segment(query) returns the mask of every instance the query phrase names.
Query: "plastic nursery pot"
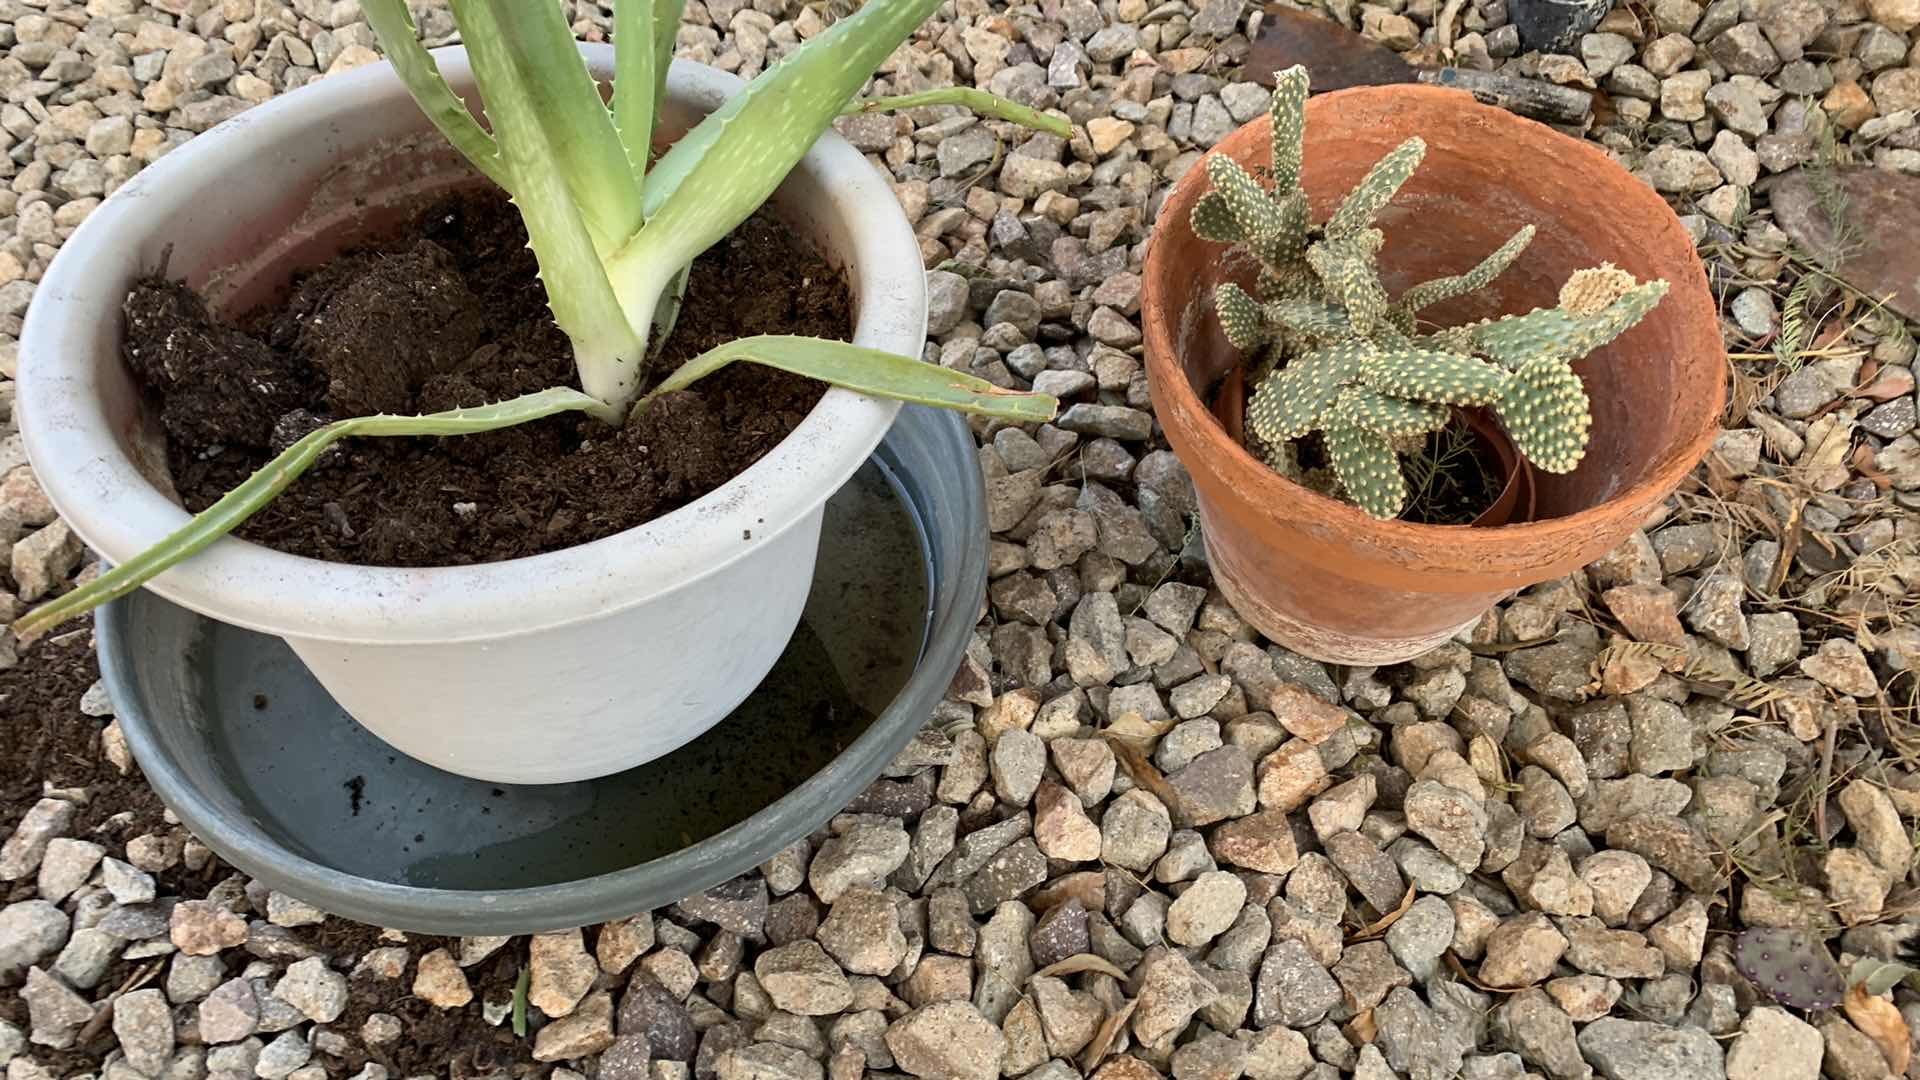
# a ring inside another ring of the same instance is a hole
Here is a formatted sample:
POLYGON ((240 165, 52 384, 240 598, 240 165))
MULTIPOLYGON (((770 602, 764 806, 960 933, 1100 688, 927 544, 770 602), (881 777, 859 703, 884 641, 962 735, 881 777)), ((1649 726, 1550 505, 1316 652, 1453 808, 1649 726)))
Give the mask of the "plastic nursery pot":
MULTIPOLYGON (((545 783, 607 775, 662 756, 709 729, 752 691, 782 652, 801 614, 819 541, 822 503, 869 457, 901 406, 833 388, 787 439, 724 486, 686 507, 613 537, 534 557, 456 568, 381 568, 318 562, 226 537, 149 585, 162 597, 223 622, 283 637, 335 699, 357 720, 400 751, 453 773, 505 783, 545 783)), ((18 412, 28 454, 50 499, 87 545, 113 563, 128 559, 188 520, 169 494, 158 428, 121 358, 122 303, 133 280, 160 267, 207 292, 218 311, 243 312, 355 240, 395 223, 425 193, 476 183, 477 177, 430 126, 386 63, 323 79, 222 124, 151 165, 107 200, 68 240, 42 281, 23 330, 18 369, 18 412)), ((924 278, 918 245, 885 180, 841 137, 825 134, 770 200, 776 211, 845 271, 857 306, 856 344, 916 356, 925 338, 924 278)), ((669 73, 661 136, 674 138, 745 85, 737 77, 677 60, 669 73)), ((436 50, 440 70, 477 111, 474 83, 462 49, 436 50)), ((598 77, 612 77, 612 48, 585 44, 581 51, 598 77)))
MULTIPOLYGON (((1637 327, 1575 365, 1592 399, 1593 435, 1581 467, 1562 477, 1534 470, 1533 520, 1498 527, 1434 526, 1376 520, 1357 508, 1305 489, 1274 473, 1230 437, 1206 406, 1206 394, 1240 361, 1215 318, 1210 294, 1220 281, 1251 282, 1251 262, 1193 234, 1191 207, 1210 188, 1203 162, 1190 169, 1170 193, 1151 236, 1143 285, 1143 319, 1149 381, 1157 418, 1195 481, 1208 556, 1217 582, 1238 611, 1271 639, 1320 661, 1373 666, 1409 659, 1461 632, 1512 591, 1571 572, 1619 545, 1679 484, 1712 443, 1724 398, 1726 363, 1714 301, 1687 233, 1661 197, 1594 147, 1476 101, 1465 91, 1386 85, 1312 96, 1307 103, 1303 181, 1317 218, 1323 218, 1381 156, 1416 133, 1427 141, 1425 160, 1378 220, 1387 240, 1379 262, 1388 290, 1465 270, 1529 222, 1539 229, 1526 254, 1490 287, 1428 311, 1425 316, 1446 325, 1549 306, 1572 272, 1609 261, 1642 279, 1667 279, 1669 294, 1637 327)), ((1271 163, 1270 121, 1262 116, 1210 150, 1257 168, 1271 163)))
POLYGON ((967 424, 954 412, 907 406, 868 464, 826 504, 825 536, 805 620, 767 682, 707 737, 622 775, 560 785, 504 786, 456 777, 395 753, 344 716, 279 640, 216 623, 143 590, 107 605, 96 620, 102 678, 143 774, 173 813, 224 860, 263 882, 335 914, 380 926, 441 935, 517 934, 575 927, 662 907, 749 872, 796 839, 817 831, 870 784, 914 737, 945 692, 973 634, 986 583, 987 520, 982 479, 967 424))

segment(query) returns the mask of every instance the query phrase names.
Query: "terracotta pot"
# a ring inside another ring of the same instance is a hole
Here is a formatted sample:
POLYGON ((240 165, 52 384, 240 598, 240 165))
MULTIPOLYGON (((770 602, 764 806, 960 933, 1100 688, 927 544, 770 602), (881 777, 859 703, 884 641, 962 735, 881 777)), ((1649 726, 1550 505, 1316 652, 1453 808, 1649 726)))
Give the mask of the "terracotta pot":
MULTIPOLYGON (((1192 205, 1210 186, 1198 164, 1170 192, 1151 239, 1143 288, 1143 319, 1150 388, 1158 420, 1195 482, 1214 580, 1241 614, 1276 642, 1326 662, 1375 665, 1407 660, 1465 630, 1505 595, 1584 566, 1621 543, 1697 464, 1714 438, 1725 394, 1726 362, 1713 299, 1688 234, 1661 198, 1596 148, 1446 88, 1389 85, 1332 92, 1308 100, 1303 180, 1317 218, 1324 218, 1379 157, 1413 134, 1427 139, 1426 159, 1378 222, 1387 236, 1380 267, 1389 291, 1468 268, 1528 222, 1540 227, 1527 253, 1490 288, 1430 310, 1424 316, 1445 325, 1552 305, 1569 274, 1607 260, 1640 278, 1669 280, 1670 293, 1640 325, 1575 365, 1591 396, 1594 432, 1581 468, 1565 476, 1534 472, 1532 520, 1500 527, 1436 526, 1373 519, 1355 507, 1312 492, 1272 472, 1230 437, 1206 406, 1205 395, 1241 359, 1220 331, 1209 296, 1219 281, 1251 282, 1251 261, 1195 236, 1188 224, 1192 205)), ((1262 116, 1212 149, 1253 167, 1270 162, 1270 121, 1262 116)))
MULTIPOLYGON (((1486 410, 1454 408, 1453 413, 1472 430, 1487 452, 1493 455, 1499 475, 1505 477, 1500 494, 1491 505, 1469 523, 1475 527, 1491 527, 1529 519, 1533 512, 1532 468, 1518 453, 1511 440, 1486 410)), ((1238 366, 1228 373, 1213 406, 1214 415, 1233 442, 1245 445, 1244 418, 1246 398, 1244 368, 1238 366)))

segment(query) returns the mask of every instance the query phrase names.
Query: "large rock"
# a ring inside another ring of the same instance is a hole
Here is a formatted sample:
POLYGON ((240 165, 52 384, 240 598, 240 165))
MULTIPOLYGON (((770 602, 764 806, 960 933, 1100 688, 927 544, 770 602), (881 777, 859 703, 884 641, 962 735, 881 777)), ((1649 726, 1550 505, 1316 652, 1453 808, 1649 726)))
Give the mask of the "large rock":
POLYGON ((884 1040, 898 1067, 909 1074, 931 1080, 996 1080, 1007 1042, 1001 1031, 970 1003, 949 1001, 931 1004, 906 1015, 889 1027, 884 1040))
POLYGON ((163 992, 155 987, 128 992, 116 1000, 112 1016, 112 1026, 128 1064, 146 1076, 159 1076, 169 1063, 175 1044, 173 1016, 163 992))
POLYGON ((348 1002, 348 986, 346 977, 328 967, 326 961, 318 957, 311 957, 292 964, 275 987, 274 995, 297 1009, 308 1019, 318 1023, 331 1023, 343 1013, 348 1002))
POLYGON ((1270 948, 1261 964, 1255 990, 1254 1025, 1263 1028, 1276 1024, 1303 1029, 1319 1022, 1341 999, 1341 987, 1301 941, 1288 939, 1277 942, 1270 948))
POLYGON ((64 834, 76 811, 75 804, 65 799, 43 798, 30 807, 0 846, 0 881, 16 881, 36 872, 50 842, 55 838, 64 834))
POLYGON ((1723 1053, 1718 1042, 1708 1032, 1694 1028, 1608 1017, 1594 1022, 1581 1031, 1576 1041, 1585 1057, 1606 1080, 1723 1080, 1727 1077, 1723 1053))
POLYGON ((62 948, 68 941, 71 925, 70 918, 54 905, 43 900, 27 900, 0 907, 0 983, 12 982, 31 966, 62 948))
POLYGON ((1509 918, 1491 933, 1485 945, 1486 957, 1479 970, 1479 980, 1484 985, 1497 988, 1516 988, 1532 986, 1546 980, 1567 948, 1567 940, 1544 914, 1534 912, 1509 918))
POLYGON ((804 1016, 830 1015, 846 1010, 853 1003, 853 992, 844 972, 814 940, 803 940, 761 953, 754 962, 754 973, 776 1007, 804 1016))
POLYGON ((1818 1029, 1780 1008, 1768 1006, 1756 1008, 1749 1014, 1727 1052, 1726 1064, 1728 1080, 1817 1080, 1821 1071, 1824 1041, 1818 1029))
POLYGON ((1163 946, 1155 946, 1148 951, 1133 971, 1129 986, 1137 1005, 1131 1020, 1133 1035, 1146 1045, 1158 1045, 1183 1031, 1195 1014, 1219 997, 1219 990, 1195 969, 1184 956, 1163 946))
POLYGON ((848 890, 836 902, 816 935, 820 943, 847 972, 877 976, 890 974, 907 955, 908 944, 899 924, 899 915, 892 898, 874 889, 857 888, 848 890))

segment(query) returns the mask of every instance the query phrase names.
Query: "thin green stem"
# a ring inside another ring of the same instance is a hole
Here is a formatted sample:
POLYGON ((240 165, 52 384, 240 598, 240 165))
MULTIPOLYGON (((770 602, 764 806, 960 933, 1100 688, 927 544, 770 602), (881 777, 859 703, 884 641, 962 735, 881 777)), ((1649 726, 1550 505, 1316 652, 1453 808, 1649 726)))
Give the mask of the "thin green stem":
POLYGON ((377 415, 338 420, 306 435, 169 536, 83 586, 33 610, 13 625, 19 637, 29 637, 132 591, 236 529, 291 484, 334 443, 347 436, 430 436, 478 433, 513 426, 562 412, 596 410, 601 403, 577 390, 562 386, 483 406, 415 416, 377 415))
POLYGON ((527 1011, 530 980, 530 966, 522 966, 517 978, 512 1000, 511 1024, 514 1035, 518 1038, 525 1038, 528 1033, 528 1022, 527 1011))
POLYGON ((1032 108, 976 88, 964 87, 948 87, 904 95, 857 98, 843 109, 841 115, 846 116, 866 113, 896 111, 933 106, 960 106, 979 114, 1007 121, 1064 138, 1071 138, 1071 127, 1066 119, 1047 115, 1032 108))

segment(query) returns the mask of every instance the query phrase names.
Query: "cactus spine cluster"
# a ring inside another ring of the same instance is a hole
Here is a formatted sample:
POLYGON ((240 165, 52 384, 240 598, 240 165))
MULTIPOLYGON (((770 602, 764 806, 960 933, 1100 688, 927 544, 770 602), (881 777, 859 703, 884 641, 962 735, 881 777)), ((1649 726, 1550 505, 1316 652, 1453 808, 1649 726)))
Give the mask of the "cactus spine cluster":
POLYGON ((1391 300, 1380 282, 1376 261, 1385 237, 1371 223, 1422 161, 1426 143, 1413 137, 1380 159, 1325 223, 1314 226, 1300 181, 1308 75, 1303 67, 1278 73, 1272 104, 1271 187, 1224 154, 1207 159, 1207 175, 1214 187, 1193 206, 1191 225, 1202 239, 1242 246, 1261 266, 1253 294, 1234 283, 1218 285, 1213 298, 1223 329, 1233 346, 1261 357, 1250 372, 1257 385, 1247 406, 1247 424, 1277 469, 1286 443, 1319 432, 1336 477, 1352 502, 1376 518, 1393 518, 1403 510, 1407 491, 1396 448, 1447 425, 1451 406, 1490 407, 1520 451, 1535 467, 1554 473, 1572 472, 1585 454, 1591 422, 1585 388, 1568 365, 1636 324, 1666 293, 1665 281, 1638 283, 1627 273, 1607 265, 1574 274, 1561 291, 1558 307, 1419 335, 1415 319, 1422 309, 1487 285, 1519 257, 1534 235, 1530 224, 1468 272, 1417 284, 1391 300))
POLYGON ((1821 939, 1810 931, 1772 928, 1757 928, 1744 931, 1734 940, 1733 957, 1737 970, 1760 992, 1783 1004, 1802 1009, 1824 1009, 1838 1005, 1848 990, 1846 979, 1821 939))

